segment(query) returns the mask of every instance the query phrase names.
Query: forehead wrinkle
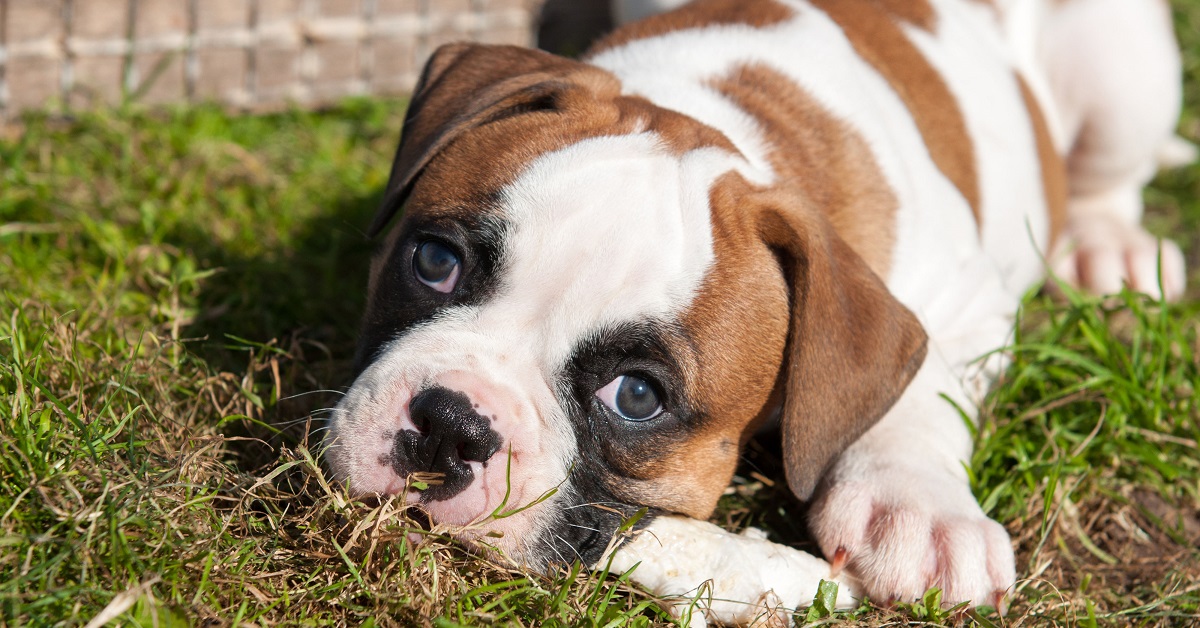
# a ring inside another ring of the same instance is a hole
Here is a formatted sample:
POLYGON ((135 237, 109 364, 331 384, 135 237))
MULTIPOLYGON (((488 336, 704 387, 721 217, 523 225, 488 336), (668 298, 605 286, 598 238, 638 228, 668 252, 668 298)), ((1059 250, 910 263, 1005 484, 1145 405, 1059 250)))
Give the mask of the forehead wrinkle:
POLYGON ((507 333, 529 333, 523 340, 549 369, 564 364, 580 339, 603 327, 650 318, 670 319, 692 301, 713 258, 708 189, 720 168, 712 168, 710 152, 694 151, 681 157, 668 152, 653 132, 589 139, 539 158, 502 194, 509 226, 503 285, 496 299, 486 306, 486 316, 507 333), (707 162, 693 153, 709 155, 707 162))

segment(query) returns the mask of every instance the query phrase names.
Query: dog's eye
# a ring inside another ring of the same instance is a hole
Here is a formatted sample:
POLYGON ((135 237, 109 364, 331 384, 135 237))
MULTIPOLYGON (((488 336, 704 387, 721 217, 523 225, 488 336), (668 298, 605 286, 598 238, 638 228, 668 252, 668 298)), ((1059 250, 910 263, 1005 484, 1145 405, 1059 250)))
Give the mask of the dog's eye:
POLYGON ((619 376, 596 392, 596 396, 609 408, 627 420, 636 421, 646 421, 660 414, 663 410, 657 391, 650 381, 638 376, 626 374, 619 376))
POLYGON ((461 264, 458 256, 455 251, 441 242, 430 240, 418 245, 413 257, 413 271, 419 281, 439 292, 448 293, 453 290, 459 277, 461 264))

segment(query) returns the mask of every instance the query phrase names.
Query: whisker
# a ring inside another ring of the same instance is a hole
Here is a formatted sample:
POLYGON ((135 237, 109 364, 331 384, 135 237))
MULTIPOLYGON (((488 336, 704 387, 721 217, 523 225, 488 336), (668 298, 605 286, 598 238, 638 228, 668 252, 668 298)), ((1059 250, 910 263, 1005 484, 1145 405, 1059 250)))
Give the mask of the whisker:
POLYGON ((605 501, 596 501, 592 502, 589 502, 563 507, 562 510, 567 510, 587 506, 626 506, 628 505, 619 502, 605 501))
POLYGON ((316 390, 298 393, 280 398, 280 401, 293 399, 308 395, 322 393, 331 393, 344 396, 346 392, 328 389, 320 389, 316 390))
MULTIPOLYGON (((578 557, 580 564, 584 564, 585 561, 576 548, 556 533, 553 534, 560 541, 569 547, 575 554, 578 557)), ((586 567, 588 565, 583 565, 586 567)))
MULTIPOLYGON (((321 432, 331 431, 332 427, 322 427, 313 429, 307 432, 307 436, 319 436, 321 432)), ((286 433, 281 432, 271 436, 268 442, 275 443, 288 436, 286 433)))
POLYGON ((290 420, 276 422, 269 424, 273 427, 280 428, 285 428, 308 422, 315 417, 310 416, 306 416, 290 420))
POLYGON ((578 524, 566 523, 566 525, 595 532, 599 534, 600 530, 591 527, 579 525, 578 524))
POLYGON ((543 537, 540 540, 544 543, 557 555, 561 563, 567 564, 565 558, 549 540, 543 537))

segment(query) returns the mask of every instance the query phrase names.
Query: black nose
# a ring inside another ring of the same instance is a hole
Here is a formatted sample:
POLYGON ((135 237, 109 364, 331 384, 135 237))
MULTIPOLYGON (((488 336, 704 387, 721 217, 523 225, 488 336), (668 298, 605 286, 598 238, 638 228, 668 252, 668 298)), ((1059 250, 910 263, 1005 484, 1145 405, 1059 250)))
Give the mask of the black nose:
POLYGON ((392 466, 403 478, 415 472, 429 472, 442 474, 441 484, 432 484, 422 493, 423 499, 436 501, 448 499, 464 490, 473 481, 473 473, 468 462, 487 462, 500 447, 501 439, 498 433, 492 429, 488 418, 477 414, 467 394, 438 387, 431 387, 420 392, 411 399, 409 406, 410 417, 419 431, 406 430, 397 432, 392 466))

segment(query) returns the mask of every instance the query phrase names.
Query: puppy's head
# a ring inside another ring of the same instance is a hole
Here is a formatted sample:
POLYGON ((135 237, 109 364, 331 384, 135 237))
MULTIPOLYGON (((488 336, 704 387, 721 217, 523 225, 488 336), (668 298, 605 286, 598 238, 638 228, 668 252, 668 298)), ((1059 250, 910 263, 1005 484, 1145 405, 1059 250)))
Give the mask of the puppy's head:
POLYGON ((486 543, 527 564, 598 559, 621 520, 641 507, 707 518, 730 478, 741 446, 760 418, 782 399, 789 484, 804 499, 830 460, 889 408, 924 356, 924 335, 917 323, 805 199, 752 183, 746 163, 724 136, 692 119, 622 94, 614 76, 594 67, 515 47, 456 45, 440 48, 426 68, 408 115, 383 206, 371 231, 379 231, 404 207, 374 261, 358 358, 359 376, 333 415, 325 456, 335 476, 355 494, 410 492, 436 522, 465 526, 460 535, 486 543), (425 490, 414 490, 408 479, 419 472, 435 478, 425 490))

